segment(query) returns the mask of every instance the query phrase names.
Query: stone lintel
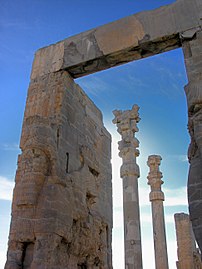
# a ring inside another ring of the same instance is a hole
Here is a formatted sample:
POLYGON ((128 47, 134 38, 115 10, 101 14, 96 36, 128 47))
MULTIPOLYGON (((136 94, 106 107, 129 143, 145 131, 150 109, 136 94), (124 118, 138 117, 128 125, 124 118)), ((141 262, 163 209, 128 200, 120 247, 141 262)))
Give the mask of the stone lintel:
POLYGON ((36 52, 32 70, 31 79, 35 79, 37 76, 41 76, 45 74, 66 69, 74 79, 83 76, 102 70, 125 63, 181 47, 181 38, 190 39, 194 38, 194 32, 198 31, 201 25, 200 18, 202 15, 199 11, 201 6, 201 0, 178 0, 174 3, 151 11, 141 12, 88 31, 82 33, 68 38, 60 42, 41 49, 36 52))

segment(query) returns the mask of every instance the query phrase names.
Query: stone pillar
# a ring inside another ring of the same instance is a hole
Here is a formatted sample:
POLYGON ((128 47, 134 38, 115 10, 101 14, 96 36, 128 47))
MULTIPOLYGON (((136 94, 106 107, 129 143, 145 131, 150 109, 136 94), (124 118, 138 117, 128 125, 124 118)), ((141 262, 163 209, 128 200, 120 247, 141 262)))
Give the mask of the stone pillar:
POLYGON ((177 244, 177 252, 178 256, 177 267, 179 269, 194 269, 194 253, 197 253, 197 251, 194 237, 192 227, 190 222, 189 215, 184 213, 178 213, 174 215, 175 221, 176 230, 177 244))
POLYGON ((123 160, 123 163, 121 167, 121 177, 123 180, 123 199, 124 221, 124 230, 125 252, 125 268, 130 269, 142 269, 142 261, 141 238, 140 226, 139 205, 138 186, 139 168, 136 162, 136 157, 139 156, 139 152, 137 148, 139 145, 139 141, 134 137, 134 133, 138 131, 137 124, 140 120, 138 111, 139 107, 136 105, 134 105, 131 110, 122 111, 118 110, 112 111, 115 116, 113 123, 117 125, 118 129, 116 130, 121 134, 122 140, 118 143, 120 152, 119 155, 123 160))
POLYGON ((183 51, 184 52, 185 64, 187 72, 188 79, 188 83, 185 87, 185 91, 187 99, 188 111, 188 127, 191 139, 191 141, 188 152, 188 156, 190 164, 190 167, 188 179, 188 197, 190 218, 195 236, 200 249, 202 252, 202 209, 201 211, 202 203, 202 32, 197 29, 194 29, 181 34, 183 51))
POLYGON ((164 211, 163 204, 164 198, 164 194, 161 190, 161 186, 164 182, 160 179, 162 178, 162 174, 159 170, 159 166, 161 162, 161 157, 157 155, 150 155, 147 163, 150 169, 150 171, 148 177, 148 184, 151 186, 150 199, 152 206, 153 233, 154 239, 155 259, 156 269, 168 269, 168 259, 167 252, 166 235, 165 228, 164 211))

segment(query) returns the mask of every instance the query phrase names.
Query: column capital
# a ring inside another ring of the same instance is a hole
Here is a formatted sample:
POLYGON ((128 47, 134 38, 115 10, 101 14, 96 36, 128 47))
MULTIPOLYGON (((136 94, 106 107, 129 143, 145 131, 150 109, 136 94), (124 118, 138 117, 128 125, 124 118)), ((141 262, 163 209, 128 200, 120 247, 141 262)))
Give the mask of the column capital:
POLYGON ((126 111, 118 110, 114 110, 113 113, 115 117, 112 122, 117 125, 117 130, 122 137, 122 140, 126 142, 131 142, 131 138, 133 141, 134 135, 134 133, 139 131, 137 124, 140 120, 139 113, 138 114, 139 108, 139 106, 135 104, 132 108, 131 110, 124 110, 126 111))
POLYGON ((137 123, 140 121, 138 110, 139 112, 139 106, 135 104, 133 106, 131 110, 124 110, 126 111, 118 110, 114 110, 113 113, 115 117, 112 122, 117 125, 117 130, 121 136, 122 140, 118 142, 119 148, 119 156, 123 159, 123 163, 121 167, 121 178, 126 178, 124 177, 130 176, 139 177, 139 167, 136 163, 136 159, 139 155, 139 151, 137 148, 139 147, 139 143, 138 139, 134 136, 136 131, 137 133, 138 131, 137 123))
POLYGON ((161 160, 162 160, 161 156, 157 155, 150 155, 148 158, 147 165, 149 166, 150 170, 150 171, 147 178, 148 178, 148 183, 151 187, 151 191, 161 191, 161 186, 164 182, 160 179, 163 177, 161 171, 159 169, 160 163, 161 165, 161 160))

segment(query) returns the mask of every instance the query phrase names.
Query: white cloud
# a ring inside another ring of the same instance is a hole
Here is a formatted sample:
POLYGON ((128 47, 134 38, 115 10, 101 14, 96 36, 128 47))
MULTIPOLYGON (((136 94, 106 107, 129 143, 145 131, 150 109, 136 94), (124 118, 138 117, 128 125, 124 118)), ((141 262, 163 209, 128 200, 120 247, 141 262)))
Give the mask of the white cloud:
POLYGON ((123 228, 123 209, 121 208, 114 208, 113 211, 113 227, 116 228, 123 228))
POLYGON ((99 97, 101 92, 106 91, 108 92, 112 87, 112 85, 107 84, 104 80, 98 77, 92 77, 94 78, 89 78, 86 80, 85 78, 79 79, 78 78, 79 84, 84 89, 86 93, 94 96, 99 97))
POLYGON ((166 188, 163 190, 165 194, 165 200, 164 205, 167 206, 188 206, 187 194, 187 190, 186 187, 182 187, 178 188, 170 189, 166 188))
POLYGON ((178 155, 178 159, 183 162, 188 162, 188 158, 187 155, 178 155))
MULTIPOLYGON (((113 238, 112 249, 113 247, 113 268, 117 269, 124 268, 124 242, 123 238, 113 238)), ((155 269, 154 250, 153 242, 152 237, 151 239, 145 240, 142 243, 142 248, 143 264, 143 268, 148 269, 155 269)), ((177 251, 176 241, 169 241, 167 244, 169 267, 171 269, 176 269, 177 251)))
MULTIPOLYGON (((188 206, 187 195, 187 191, 186 187, 182 187, 178 188, 171 188, 173 189, 166 188, 162 188, 162 192, 163 191, 165 196, 164 207, 184 206, 188 206)), ((113 180, 113 200, 114 208, 118 207, 118 208, 122 207, 123 203, 122 194, 122 181, 120 177, 120 175, 113 180)), ((149 206, 152 204, 149 200, 149 196, 150 190, 149 186, 140 186, 139 189, 139 202, 140 206, 149 206)))
MULTIPOLYGON (((162 191, 164 192, 165 198, 164 205, 165 207, 180 206, 186 206, 188 205, 187 198, 187 192, 186 187, 174 188, 171 189, 165 188, 162 187, 162 191)), ((140 187, 139 190, 139 196, 140 206, 146 206, 150 205, 149 196, 149 192, 150 192, 149 188, 144 187, 140 187)))
MULTIPOLYGON (((150 240, 146 240, 142 245, 142 249, 143 257, 146 257, 144 258, 143 259, 143 268, 148 269, 155 269, 154 250, 153 241, 152 239, 150 240)), ((175 241, 169 241, 167 244, 168 260, 170 269, 176 269, 177 251, 177 246, 175 241)))
POLYGON ((165 156, 165 159, 174 160, 182 162, 188 162, 188 158, 186 154, 172 154, 174 155, 169 155, 165 156))
POLYGON ((13 143, 9 144, 5 143, 1 145, 2 149, 8 151, 12 151, 15 150, 13 151, 17 150, 16 151, 21 149, 19 149, 19 145, 17 143, 13 143))
MULTIPOLYGON (((143 224, 150 223, 151 225, 152 221, 152 217, 151 213, 141 213, 141 223, 145 223, 143 224)), ((167 224, 172 223, 170 224, 174 224, 174 214, 165 214, 165 223, 167 224)))
POLYGON ((6 255, 5 251, 0 251, 0 268, 4 268, 4 267, 6 260, 6 255))
POLYGON ((113 268, 115 269, 119 269, 124 268, 124 241, 122 236, 122 238, 118 237, 117 238, 115 234, 112 241, 113 257, 112 255, 113 261, 113 268))
POLYGON ((0 199, 5 200, 12 200, 13 189, 14 187, 14 182, 13 182, 9 180, 5 177, 0 176, 0 199))

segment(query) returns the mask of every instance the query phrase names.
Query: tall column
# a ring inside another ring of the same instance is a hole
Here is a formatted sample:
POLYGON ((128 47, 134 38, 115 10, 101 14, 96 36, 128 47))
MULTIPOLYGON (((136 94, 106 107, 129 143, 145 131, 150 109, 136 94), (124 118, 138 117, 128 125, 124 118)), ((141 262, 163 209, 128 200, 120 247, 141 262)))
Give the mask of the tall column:
MULTIPOLYGON (((185 91, 187 99, 188 113, 188 127, 191 139, 191 141, 188 152, 188 156, 190 164, 189 174, 188 181, 188 194, 189 210, 190 218, 195 236, 200 249, 202 252, 202 209, 201 211, 202 203, 202 32, 199 27, 198 29, 193 29, 181 34, 182 40, 182 45, 184 54, 186 70, 187 70, 188 83, 185 87, 185 91)), ((202 8, 201 1, 199 1, 202 8)))
POLYGON ((122 159, 123 163, 121 167, 121 177, 123 180, 123 199, 124 221, 124 230, 125 252, 125 269, 142 269, 142 260, 141 237, 140 227, 139 204, 138 186, 139 168, 136 162, 136 157, 139 156, 139 151, 137 148, 139 145, 139 141, 134 137, 134 133, 138 131, 137 124, 140 120, 138 111, 139 107, 136 105, 134 105, 131 110, 122 111, 118 110, 112 111, 115 116, 113 123, 117 125, 118 129, 116 130, 121 134, 122 140, 118 143, 120 152, 119 155, 122 159))
POLYGON ((159 170, 159 166, 161 162, 161 157, 157 155, 150 155, 147 163, 150 169, 150 171, 148 177, 148 184, 151 186, 150 199, 152 206, 153 233, 154 239, 155 257, 156 269, 168 269, 168 261, 167 250, 166 237, 165 228, 164 211, 163 204, 164 198, 164 194, 161 189, 161 185, 163 184, 162 178, 162 174, 159 170))
POLYGON ((200 260, 198 256, 197 258, 197 251, 194 237, 192 227, 190 222, 189 215, 184 213, 178 213, 174 215, 175 221, 176 230, 177 244, 178 247, 177 250, 178 257, 177 266, 178 269, 193 269, 197 268, 194 264, 196 259, 198 258, 198 263, 200 263, 200 260))

